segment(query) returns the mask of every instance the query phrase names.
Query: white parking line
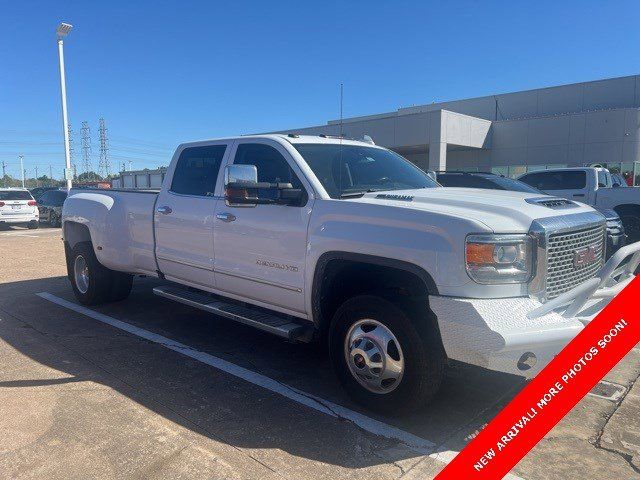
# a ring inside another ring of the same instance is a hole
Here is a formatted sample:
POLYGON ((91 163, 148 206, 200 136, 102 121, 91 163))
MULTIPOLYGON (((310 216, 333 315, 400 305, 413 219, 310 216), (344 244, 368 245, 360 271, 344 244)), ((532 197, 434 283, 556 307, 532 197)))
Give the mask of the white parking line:
MULTIPOLYGON (((198 350, 163 336, 135 326, 53 295, 47 292, 40 292, 38 296, 53 303, 144 339, 163 346, 171 350, 216 368, 241 379, 256 385, 332 417, 349 420, 363 430, 375 435, 399 441, 417 452, 439 462, 448 463, 459 453, 449 450, 434 452, 436 444, 430 441, 347 408, 277 381, 268 377, 209 354, 198 350)), ((504 479, 513 480, 524 480, 519 477, 509 473, 504 479)))

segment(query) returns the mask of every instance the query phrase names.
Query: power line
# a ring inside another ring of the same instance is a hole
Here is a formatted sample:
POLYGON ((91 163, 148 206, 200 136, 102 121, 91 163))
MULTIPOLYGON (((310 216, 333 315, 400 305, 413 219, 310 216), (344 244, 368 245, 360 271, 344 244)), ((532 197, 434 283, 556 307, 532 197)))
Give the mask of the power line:
POLYGON ((108 155, 108 151, 107 130, 104 118, 99 118, 99 131, 100 149, 99 172, 103 177, 107 177, 110 172, 110 167, 108 155))
POLYGON ((84 173, 88 173, 92 170, 91 163, 91 148, 90 129, 89 125, 87 121, 83 121, 81 129, 82 134, 81 141, 82 148, 83 158, 82 168, 84 173))

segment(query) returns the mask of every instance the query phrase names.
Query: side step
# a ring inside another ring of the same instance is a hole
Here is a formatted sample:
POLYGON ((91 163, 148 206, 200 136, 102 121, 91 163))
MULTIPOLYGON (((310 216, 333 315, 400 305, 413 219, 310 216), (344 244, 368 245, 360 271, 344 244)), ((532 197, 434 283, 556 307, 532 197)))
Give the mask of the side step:
POLYGON ((193 307, 248 325, 289 340, 307 342, 311 340, 314 328, 294 322, 289 316, 268 312, 264 309, 257 307, 239 305, 226 300, 201 291, 197 291, 176 285, 167 285, 153 288, 153 294, 193 307))

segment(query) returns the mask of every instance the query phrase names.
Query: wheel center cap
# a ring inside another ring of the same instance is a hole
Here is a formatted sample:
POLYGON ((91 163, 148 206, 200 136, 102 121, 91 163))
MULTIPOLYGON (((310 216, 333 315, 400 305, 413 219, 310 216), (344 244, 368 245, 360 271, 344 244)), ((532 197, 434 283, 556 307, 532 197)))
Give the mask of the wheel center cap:
POLYGON ((366 363, 365 358, 359 353, 354 356, 354 364, 359 368, 364 368, 364 367, 366 363))

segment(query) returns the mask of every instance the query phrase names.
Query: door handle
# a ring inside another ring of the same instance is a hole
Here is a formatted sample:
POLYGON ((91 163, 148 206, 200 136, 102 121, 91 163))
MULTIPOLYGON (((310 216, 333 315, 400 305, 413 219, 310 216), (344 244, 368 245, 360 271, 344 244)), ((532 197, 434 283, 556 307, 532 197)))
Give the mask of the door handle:
POLYGON ((236 220, 236 216, 232 214, 228 213, 218 213, 220 214, 216 214, 216 218, 225 222, 232 222, 236 220))
POLYGON ((573 197, 585 197, 585 194, 573 194, 573 197))
POLYGON ((172 213, 172 209, 168 206, 160 206, 162 207, 158 207, 156 210, 158 213, 166 215, 172 213))

